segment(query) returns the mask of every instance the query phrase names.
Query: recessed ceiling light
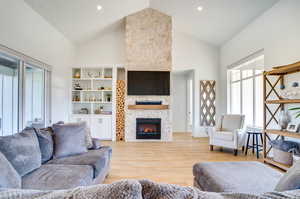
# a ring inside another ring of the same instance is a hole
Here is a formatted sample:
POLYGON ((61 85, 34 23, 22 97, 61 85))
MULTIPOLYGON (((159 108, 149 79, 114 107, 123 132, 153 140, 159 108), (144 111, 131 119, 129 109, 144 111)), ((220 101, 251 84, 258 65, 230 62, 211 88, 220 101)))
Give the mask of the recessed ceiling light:
POLYGON ((197 7, 198 12, 199 11, 202 11, 204 9, 202 8, 204 7, 201 6, 197 7))
POLYGON ((99 12, 102 8, 102 6, 101 5, 97 5, 97 10, 99 10, 99 12))

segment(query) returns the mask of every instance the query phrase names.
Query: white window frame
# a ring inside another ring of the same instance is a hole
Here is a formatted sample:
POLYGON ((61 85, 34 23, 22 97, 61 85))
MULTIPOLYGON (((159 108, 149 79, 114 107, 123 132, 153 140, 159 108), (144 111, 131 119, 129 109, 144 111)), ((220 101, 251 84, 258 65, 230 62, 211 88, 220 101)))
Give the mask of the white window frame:
MULTIPOLYGON (((254 122, 250 125, 255 125, 256 121, 256 85, 256 80, 255 82, 256 77, 262 77, 262 74, 264 73, 256 74, 255 75, 255 71, 258 69, 252 69, 253 75, 245 78, 242 77, 242 73, 244 70, 240 70, 240 79, 238 80, 233 81, 232 79, 232 75, 231 74, 229 75, 230 81, 229 85, 230 91, 230 113, 232 113, 233 106, 232 101, 233 96, 232 95, 232 86, 235 82, 236 83, 240 82, 240 113, 238 114, 242 114, 243 112, 243 82, 246 80, 252 79, 253 91, 253 116, 252 121, 254 122)), ((246 69, 246 70, 250 70, 251 69, 246 69)), ((228 72, 231 73, 231 71, 228 72)))
POLYGON ((257 125, 256 111, 257 113, 256 106, 256 92, 257 86, 255 81, 257 77, 262 77, 263 73, 263 66, 259 69, 258 68, 248 69, 250 68, 243 69, 241 66, 245 63, 260 57, 263 56, 263 50, 261 50, 251 55, 228 67, 228 76, 227 74, 228 80, 228 85, 229 89, 227 90, 228 94, 228 112, 230 115, 233 111, 233 100, 232 85, 235 83, 240 82, 240 109, 240 113, 238 114, 243 114, 243 82, 246 80, 252 79, 253 91, 253 113, 252 124, 248 124, 248 125, 255 126, 256 123, 257 125), (240 75, 240 79, 238 80, 232 80, 232 70, 239 70, 240 75), (252 70, 252 75, 247 77, 243 78, 242 73, 245 70, 252 70), (255 74, 256 70, 261 70, 262 70, 262 73, 258 74, 255 74))

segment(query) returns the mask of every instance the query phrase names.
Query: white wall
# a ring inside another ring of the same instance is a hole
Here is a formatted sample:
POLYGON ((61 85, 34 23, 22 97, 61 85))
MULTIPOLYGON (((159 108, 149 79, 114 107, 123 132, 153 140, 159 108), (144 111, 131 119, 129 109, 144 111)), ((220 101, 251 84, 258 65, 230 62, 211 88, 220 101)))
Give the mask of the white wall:
MULTIPOLYGON (((200 80, 217 80, 217 113, 218 111, 219 87, 219 51, 218 47, 213 46, 202 41, 192 36, 183 33, 175 32, 173 35, 173 71, 188 70, 195 70, 194 79, 194 118, 193 125, 194 123, 193 132, 193 136, 197 137, 202 136, 206 136, 205 129, 200 126, 200 88, 200 80)), ((173 112, 173 117, 177 113, 173 112)))
MULTIPOLYGON (((300 15, 299 9, 300 9, 300 0, 281 0, 250 24, 232 39, 221 47, 221 78, 220 76, 221 84, 221 98, 222 100, 220 106, 223 113, 225 113, 227 105, 226 83, 227 79, 226 70, 227 66, 261 49, 264 49, 266 70, 269 70, 273 66, 289 64, 300 60, 300 15)), ((300 79, 300 75, 298 74, 298 80, 300 79)))
POLYGON ((69 93, 68 86, 69 82, 66 77, 70 76, 69 71, 74 54, 74 47, 65 37, 34 11, 22 0, 0 0, 0 25, 1 29, 0 34, 0 43, 8 47, 53 66, 52 97, 52 101, 53 105, 52 110, 52 118, 55 121, 68 119, 69 107, 68 103, 69 101, 69 93))
POLYGON ((185 72, 180 72, 182 73, 173 73, 172 76, 172 107, 174 108, 172 118, 173 124, 172 126, 173 132, 186 132, 187 126, 186 127, 187 115, 187 78, 185 72))
POLYGON ((116 24, 99 34, 99 36, 93 39, 76 46, 76 51, 75 62, 74 62, 77 67, 86 66, 99 66, 99 64, 125 64, 125 29, 123 21, 116 24))

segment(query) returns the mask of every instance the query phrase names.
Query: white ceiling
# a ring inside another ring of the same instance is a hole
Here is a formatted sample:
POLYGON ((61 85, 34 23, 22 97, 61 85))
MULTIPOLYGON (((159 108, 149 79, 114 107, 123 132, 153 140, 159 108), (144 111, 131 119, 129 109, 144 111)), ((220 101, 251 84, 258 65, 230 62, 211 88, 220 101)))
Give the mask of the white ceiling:
POLYGON ((25 0, 31 7, 68 38, 75 43, 83 42, 94 37, 101 32, 119 22, 126 16, 133 13, 148 7, 151 7, 167 14, 173 16, 174 29, 197 37, 202 40, 215 45, 220 45, 232 38, 237 33, 243 29, 243 28, 279 0, 62 0, 25 0), (100 11, 97 11, 97 5, 100 5, 104 8, 100 11), (203 11, 199 12, 197 9, 198 6, 203 6, 203 11))

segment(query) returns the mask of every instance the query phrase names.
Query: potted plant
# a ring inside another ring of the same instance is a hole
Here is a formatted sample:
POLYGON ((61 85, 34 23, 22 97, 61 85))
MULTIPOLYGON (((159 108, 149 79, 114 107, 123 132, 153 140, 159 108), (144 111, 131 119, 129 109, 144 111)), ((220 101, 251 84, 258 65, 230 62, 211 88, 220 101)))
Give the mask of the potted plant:
POLYGON ((295 113, 296 115, 295 119, 296 118, 300 118, 300 107, 296 107, 295 108, 291 108, 288 110, 294 111, 298 111, 295 113))

